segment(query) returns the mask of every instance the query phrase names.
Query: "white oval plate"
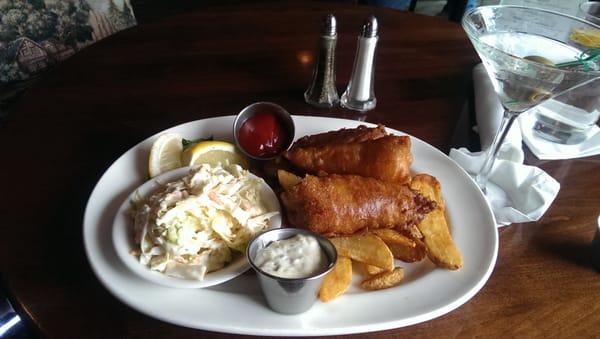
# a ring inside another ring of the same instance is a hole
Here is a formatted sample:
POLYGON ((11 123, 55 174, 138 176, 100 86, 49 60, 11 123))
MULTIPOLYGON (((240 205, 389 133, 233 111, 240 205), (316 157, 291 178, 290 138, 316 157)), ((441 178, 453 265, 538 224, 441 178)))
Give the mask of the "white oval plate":
MULTIPOLYGON (((125 304, 149 316, 178 325, 205 330, 241 334, 284 336, 338 335, 383 330, 416 324, 445 314, 465 303, 481 289, 493 271, 498 249, 498 235, 493 214, 483 195, 474 182, 457 164, 440 151, 415 137, 411 137, 414 160, 412 168, 414 173, 425 172, 435 176, 441 183, 453 237, 464 258, 464 267, 456 272, 437 268, 427 260, 412 264, 399 263, 405 270, 405 281, 398 287, 377 291, 362 291, 357 286, 360 278, 357 274, 350 289, 342 296, 328 303, 317 302, 309 312, 294 316, 277 314, 266 307, 254 273, 243 274, 223 284, 201 289, 175 289, 161 286, 141 278, 132 272, 119 260, 112 243, 110 232, 113 219, 120 205, 133 190, 145 181, 149 151, 156 134, 133 147, 112 164, 101 178, 90 196, 84 216, 84 244, 92 269, 106 288, 125 304)), ((214 135, 215 139, 231 141, 233 115, 189 122, 161 132, 177 132, 190 139, 214 135)), ((296 127, 296 137, 365 124, 357 121, 318 117, 294 116, 296 127)), ((405 134, 390 129, 394 134, 405 134)))
MULTIPOLYGON (((180 179, 189 173, 190 167, 184 167, 167 172, 147 181, 131 193, 120 206, 115 216, 112 232, 112 239, 117 255, 126 266, 140 277, 164 286, 179 288, 202 288, 220 284, 234 278, 248 270, 250 266, 244 253, 236 253, 235 259, 222 269, 206 274, 203 280, 194 280, 171 277, 156 271, 151 270, 139 263, 138 258, 130 253, 132 249, 140 247, 134 243, 133 232, 133 221, 130 214, 131 202, 140 198, 145 199, 162 184, 180 179)), ((262 181, 260 188, 260 195, 268 210, 280 212, 280 206, 277 196, 264 180, 250 173, 251 176, 262 181)), ((281 213, 270 219, 268 228, 281 228, 281 213)))

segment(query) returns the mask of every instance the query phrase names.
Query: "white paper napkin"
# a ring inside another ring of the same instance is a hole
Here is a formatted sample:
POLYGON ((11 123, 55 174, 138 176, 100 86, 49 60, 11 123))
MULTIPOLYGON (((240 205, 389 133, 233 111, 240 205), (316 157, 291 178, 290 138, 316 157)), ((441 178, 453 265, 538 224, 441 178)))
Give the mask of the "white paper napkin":
POLYGON ((545 160, 549 160, 568 159, 584 157, 600 154, 600 128, 594 125, 590 130, 586 132, 586 140, 578 144, 572 145, 567 145, 555 143, 536 136, 533 130, 535 122, 535 110, 552 109, 553 100, 550 100, 541 107, 533 109, 520 115, 518 119, 520 124, 522 137, 527 146, 538 159, 545 160))
MULTIPOLYGON (((524 165, 520 130, 518 126, 519 122, 515 121, 500 151, 492 169, 489 179, 486 196, 494 213, 498 226, 539 220, 554 200, 560 188, 560 184, 545 172, 537 167, 524 165)), ((483 150, 488 148, 500 123, 503 110, 489 78, 481 63, 473 69, 476 115, 481 142, 483 150)), ((484 152, 473 153, 464 148, 450 150, 450 156, 473 177, 479 172, 483 163, 485 156, 484 152)))

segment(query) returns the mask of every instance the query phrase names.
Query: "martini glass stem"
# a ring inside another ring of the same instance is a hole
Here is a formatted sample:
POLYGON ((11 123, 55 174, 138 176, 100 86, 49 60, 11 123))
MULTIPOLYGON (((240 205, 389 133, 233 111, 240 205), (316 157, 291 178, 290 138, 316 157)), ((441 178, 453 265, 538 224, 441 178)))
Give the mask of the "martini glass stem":
POLYGON ((476 177, 476 182, 484 193, 486 193, 486 188, 489 177, 498 153, 503 143, 505 138, 518 114, 505 109, 502 120, 491 145, 490 146, 487 151, 486 158, 480 171, 476 177))

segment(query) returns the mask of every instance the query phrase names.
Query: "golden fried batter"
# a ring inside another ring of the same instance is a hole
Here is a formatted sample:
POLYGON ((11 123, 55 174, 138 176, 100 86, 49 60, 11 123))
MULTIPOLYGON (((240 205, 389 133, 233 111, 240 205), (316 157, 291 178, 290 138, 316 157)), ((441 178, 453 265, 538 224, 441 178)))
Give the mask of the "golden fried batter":
POLYGON ((281 195, 282 200, 288 214, 289 221, 295 226, 302 227, 327 236, 352 234, 363 229, 390 228, 399 228, 408 227, 421 221, 424 215, 436 207, 435 202, 429 200, 405 185, 396 183, 384 182, 373 178, 369 178, 353 175, 332 175, 321 177, 308 175, 298 184, 291 187, 281 195))
POLYGON ((388 135, 376 139, 357 142, 325 144, 321 146, 301 147, 295 146, 283 155, 295 166, 302 170, 312 174, 352 174, 375 178, 386 181, 402 183, 407 183, 410 179, 410 166, 412 162, 411 145, 409 136, 396 136, 388 135))
POLYGON ((346 129, 346 128, 335 131, 306 136, 299 139, 293 145, 294 148, 303 147, 320 147, 333 144, 338 144, 358 142, 369 140, 374 140, 389 134, 385 130, 385 125, 379 125, 376 127, 369 127, 362 125, 356 128, 346 129))

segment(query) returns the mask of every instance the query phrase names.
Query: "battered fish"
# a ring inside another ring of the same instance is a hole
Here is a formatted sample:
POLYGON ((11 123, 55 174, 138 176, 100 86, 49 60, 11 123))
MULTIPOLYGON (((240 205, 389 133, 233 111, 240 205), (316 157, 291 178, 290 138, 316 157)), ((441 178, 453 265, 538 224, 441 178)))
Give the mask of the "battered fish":
POLYGON ((294 143, 293 148, 314 147, 319 147, 336 144, 341 144, 359 142, 370 140, 374 140, 382 137, 388 135, 385 129, 385 126, 380 124, 376 127, 369 127, 362 125, 356 128, 346 129, 346 128, 335 131, 306 136, 299 139, 294 143))
POLYGON ((300 183, 291 187, 280 195, 287 212, 288 219, 295 226, 302 227, 326 236, 349 235, 364 229, 389 228, 403 229, 419 223, 427 213, 437 207, 436 203, 426 198, 406 185, 381 181, 376 179, 352 175, 332 175, 321 177, 307 175, 300 183))
POLYGON ((383 136, 373 140, 363 140, 359 135, 364 137, 363 130, 356 130, 355 138, 347 134, 350 130, 344 130, 329 133, 344 132, 344 137, 334 137, 336 142, 324 144, 322 140, 313 139, 310 143, 304 142, 299 145, 313 144, 319 146, 302 146, 296 145, 283 154, 294 166, 308 173, 321 175, 326 174, 351 174, 374 178, 389 182, 406 183, 410 182, 410 167, 412 162, 411 145, 409 136, 395 136, 391 135, 383 136), (351 142, 338 142, 340 140, 354 140, 351 142))

